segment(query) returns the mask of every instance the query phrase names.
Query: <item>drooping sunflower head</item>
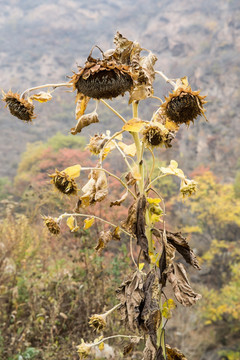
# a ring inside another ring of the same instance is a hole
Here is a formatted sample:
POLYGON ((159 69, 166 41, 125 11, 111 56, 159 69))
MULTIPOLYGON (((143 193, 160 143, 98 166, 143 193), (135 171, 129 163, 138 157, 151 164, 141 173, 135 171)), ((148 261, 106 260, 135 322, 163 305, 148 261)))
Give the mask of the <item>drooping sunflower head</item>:
POLYGON ((52 178, 51 183, 53 183, 56 188, 62 193, 66 195, 77 195, 77 189, 78 191, 77 185, 74 179, 74 178, 71 177, 63 171, 61 172, 57 170, 56 171, 54 174, 48 175, 52 178))
POLYGON ((34 113, 34 106, 28 101, 23 98, 22 99, 18 93, 13 93, 11 90, 7 92, 9 93, 4 94, 3 101, 6 102, 6 107, 7 105, 9 109, 11 114, 16 117, 23 121, 29 122, 33 121, 31 120, 37 117, 34 113))
POLYGON ((170 92, 169 97, 165 98, 165 102, 161 106, 164 115, 170 120, 179 125, 184 123, 188 125, 192 120, 192 122, 196 119, 198 115, 205 117, 205 110, 203 107, 206 101, 204 100, 206 96, 201 96, 199 91, 193 91, 189 85, 187 86, 180 86, 171 93, 170 92))
POLYGON ((50 233, 55 234, 53 235, 58 235, 60 232, 60 227, 56 220, 49 216, 42 216, 43 219, 50 233))
POLYGON ((171 142, 174 138, 175 137, 174 132, 170 131, 163 125, 159 123, 155 122, 156 123, 151 123, 146 126, 142 132, 143 136, 143 141, 147 147, 149 146, 151 147, 164 146, 167 148, 172 147, 171 142))
POLYGON ((90 141, 86 148, 88 148, 92 154, 97 155, 100 153, 105 144, 108 140, 108 136, 107 138, 104 134, 95 134, 94 136, 90 138, 90 141))
POLYGON ((103 315, 105 314, 96 314, 92 316, 91 316, 89 320, 89 324, 95 331, 99 331, 103 330, 106 326, 106 316, 103 315))
POLYGON ((71 79, 73 85, 74 91, 76 88, 78 92, 83 94, 91 98, 98 99, 109 99, 114 98, 120 95, 123 95, 126 91, 130 91, 133 85, 133 81, 131 75, 130 66, 123 64, 119 63, 113 59, 105 58, 101 60, 92 58, 90 54, 87 60, 84 67, 79 67, 79 72, 73 75, 71 79))

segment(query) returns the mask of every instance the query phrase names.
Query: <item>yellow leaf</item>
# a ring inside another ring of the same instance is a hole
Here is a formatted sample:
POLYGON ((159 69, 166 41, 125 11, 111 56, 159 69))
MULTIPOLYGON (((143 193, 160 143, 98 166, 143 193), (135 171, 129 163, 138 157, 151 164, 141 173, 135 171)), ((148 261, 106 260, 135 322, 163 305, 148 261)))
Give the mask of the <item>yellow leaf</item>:
POLYGON ((37 94, 32 95, 29 99, 39 101, 37 102, 43 103, 51 100, 52 98, 52 94, 51 96, 50 92, 44 92, 42 91, 37 94))
POLYGON ((181 78, 181 81, 183 85, 187 87, 188 85, 188 80, 187 76, 185 76, 181 78))
POLYGON ((80 228, 76 225, 76 221, 75 218, 71 215, 72 216, 68 217, 67 221, 67 225, 71 231, 72 232, 74 232, 78 230, 80 228))
POLYGON ((175 160, 171 160, 170 163, 170 167, 174 169, 177 169, 178 168, 178 164, 175 160))
POLYGON ((128 145, 127 145, 124 143, 123 142, 119 142, 118 145, 123 151, 126 155, 131 156, 135 156, 136 154, 136 148, 135 143, 128 145))
POLYGON ((127 122, 122 128, 124 130, 131 132, 140 132, 140 131, 146 123, 146 121, 141 120, 137 118, 133 118, 128 121, 127 122))
POLYGON ((139 263, 139 266, 138 267, 141 272, 145 264, 143 263, 139 263))
POLYGON ((84 95, 80 93, 79 92, 76 98, 76 104, 77 102, 75 113, 76 120, 79 120, 82 115, 84 114, 88 103, 90 99, 90 98, 86 96, 82 96, 84 95))
POLYGON ((161 215, 153 214, 151 214, 151 219, 149 220, 153 223, 159 222, 161 217, 161 215))
POLYGON ((75 178, 79 177, 80 175, 81 165, 75 165, 70 167, 69 167, 63 170, 63 172, 65 172, 69 177, 74 179, 75 178))
POLYGON ((161 199, 159 198, 147 198, 148 203, 152 204, 156 204, 156 205, 160 203, 161 201, 161 199))
POLYGON ((104 348, 104 342, 101 342, 98 347, 101 352, 104 348))
POLYGON ((151 264, 154 264, 158 266, 159 268, 159 256, 158 254, 154 254, 151 252, 149 252, 149 256, 151 261, 151 264))
POLYGON ((133 178, 136 180, 141 180, 141 175, 138 171, 138 167, 136 166, 134 166, 132 173, 133 178))
POLYGON ((177 124, 172 121, 168 119, 167 118, 165 125, 166 128, 171 131, 178 131, 179 127, 177 124))
POLYGON ((93 217, 91 218, 86 218, 84 221, 84 225, 83 229, 85 230, 91 227, 93 224, 95 220, 93 217))

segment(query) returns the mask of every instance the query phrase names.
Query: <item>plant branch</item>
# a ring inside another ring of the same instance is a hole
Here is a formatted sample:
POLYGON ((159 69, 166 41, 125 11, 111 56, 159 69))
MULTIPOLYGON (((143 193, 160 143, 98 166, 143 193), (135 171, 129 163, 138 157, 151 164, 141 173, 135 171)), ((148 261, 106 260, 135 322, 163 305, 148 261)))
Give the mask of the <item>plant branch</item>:
POLYGON ((26 89, 20 96, 20 98, 24 98, 24 95, 29 92, 35 90, 48 87, 52 87, 54 89, 60 87, 72 87, 73 84, 68 82, 68 83, 51 84, 46 84, 30 88, 26 89))
POLYGON ((167 77, 163 72, 159 71, 156 71, 155 69, 155 73, 160 75, 165 81, 171 84, 174 88, 176 87, 176 83, 172 80, 167 77))
POLYGON ((106 106, 116 115, 125 123, 128 122, 123 118, 125 117, 123 117, 113 108, 105 101, 102 99, 99 100, 106 106))
POLYGON ((91 217, 101 221, 115 228, 118 227, 120 231, 124 232, 126 234, 131 237, 132 235, 122 228, 112 223, 97 216, 88 214, 76 213, 64 213, 58 217, 57 222, 59 222, 64 218, 72 216, 79 217, 91 217))
POLYGON ((82 166, 81 171, 88 170, 98 170, 103 171, 109 175, 109 176, 113 177, 119 181, 133 197, 136 199, 136 195, 128 188, 127 184, 126 184, 116 175, 103 168, 84 167, 83 168, 82 166))

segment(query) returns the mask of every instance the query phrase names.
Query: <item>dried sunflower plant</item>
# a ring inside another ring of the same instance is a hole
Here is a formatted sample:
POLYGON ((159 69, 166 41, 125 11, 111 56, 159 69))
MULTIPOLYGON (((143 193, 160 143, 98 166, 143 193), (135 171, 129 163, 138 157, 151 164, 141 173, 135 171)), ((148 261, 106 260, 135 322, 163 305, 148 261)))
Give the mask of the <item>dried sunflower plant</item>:
POLYGON ((137 42, 130 41, 117 32, 114 38, 115 48, 104 52, 100 49, 102 59, 93 59, 91 51, 84 66, 74 73, 69 82, 60 84, 47 84, 25 90, 21 95, 12 92, 4 93, 3 100, 13 115, 26 122, 30 122, 35 118, 33 101, 45 102, 51 100, 53 91, 62 86, 76 91, 76 125, 70 130, 73 135, 80 133, 83 128, 99 121, 97 110, 100 101, 119 119, 119 131, 111 135, 107 130, 105 134, 96 134, 90 138, 88 148, 97 158, 95 168, 83 167, 79 164, 60 170, 51 175, 51 182, 58 191, 66 196, 75 196, 77 205, 73 213, 64 213, 56 218, 48 216, 42 217, 51 234, 58 235, 61 231, 61 224, 65 221, 72 232, 78 231, 80 224, 80 217, 84 219, 84 229, 90 228, 96 221, 105 223, 110 228, 101 232, 95 251, 101 251, 111 241, 120 239, 123 235, 128 237, 131 255, 135 270, 129 278, 124 281, 116 291, 117 305, 103 314, 92 314, 88 324, 98 332, 103 332, 107 324, 107 319, 113 311, 118 310, 129 331, 129 335, 116 334, 105 338, 101 335, 93 342, 88 343, 83 340, 77 348, 80 359, 88 358, 93 348, 97 346, 103 350, 106 340, 120 337, 127 338, 128 342, 122 351, 124 355, 129 355, 140 341, 145 342, 141 360, 187 359, 180 350, 165 344, 165 326, 176 305, 174 299, 167 299, 164 290, 168 281, 172 287, 176 300, 184 306, 192 306, 202 296, 192 290, 183 264, 175 259, 176 251, 196 269, 200 269, 197 258, 180 232, 174 233, 166 230, 165 207, 163 198, 155 188, 156 183, 161 184, 161 178, 170 175, 178 177, 180 181, 180 191, 183 197, 191 196, 197 189, 197 183, 187 178, 173 159, 168 167, 160 167, 158 175, 154 178, 155 163, 154 149, 158 147, 170 148, 180 126, 184 124, 188 126, 199 115, 205 117, 205 96, 201 96, 199 91, 192 90, 186 77, 175 80, 168 79, 162 72, 155 69, 157 58, 152 52, 142 48, 137 42), (119 207, 129 197, 131 201, 127 217, 121 224, 116 224, 96 216, 87 214, 87 209, 108 196, 108 176, 112 176, 119 181, 123 188, 122 197, 111 202, 110 207, 119 207), (115 151, 119 151, 123 158, 127 169, 126 174, 121 178, 104 168, 104 159, 115 151), (104 100, 110 100, 126 93, 130 93, 129 102, 132 107, 132 119, 126 119, 104 100), (138 103, 148 98, 155 98, 160 102, 150 120, 142 120, 138 113, 138 103), (153 84, 156 75, 163 77, 173 90, 164 101, 154 95, 153 84), (76 181, 82 171, 89 172, 87 183, 80 190, 76 181), (92 113, 85 113, 90 98, 96 100, 96 108, 92 113), (149 170, 145 160, 148 152, 153 160, 149 170), (124 143, 127 132, 131 135, 132 143, 124 143), (30 95, 33 91, 48 87, 48 92, 41 91, 30 95), (141 56, 143 49, 147 55, 141 56))

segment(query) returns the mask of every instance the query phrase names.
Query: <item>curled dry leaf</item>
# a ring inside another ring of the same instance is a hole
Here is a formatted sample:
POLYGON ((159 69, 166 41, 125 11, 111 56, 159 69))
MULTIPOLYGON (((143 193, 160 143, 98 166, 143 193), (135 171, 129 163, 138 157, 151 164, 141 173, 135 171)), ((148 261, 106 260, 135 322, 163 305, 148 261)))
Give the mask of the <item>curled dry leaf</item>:
MULTIPOLYGON (((167 241, 170 244, 175 247, 176 250, 182 255, 186 262, 190 264, 195 268, 199 270, 201 269, 198 261, 193 251, 190 247, 185 237, 184 238, 180 232, 175 233, 169 232, 171 231, 166 231, 167 241)), ((162 230, 158 229, 155 229, 151 232, 157 237, 162 237, 162 230)))
POLYGON ((80 93, 78 93, 76 97, 76 105, 75 114, 76 120, 79 120, 82 115, 84 115, 85 111, 87 107, 87 105, 90 99, 91 98, 80 93))
POLYGON ((130 92, 130 96, 129 103, 131 103, 135 100, 136 101, 142 100, 153 95, 153 87, 152 85, 155 78, 155 73, 154 66, 157 60, 157 57, 151 52, 145 57, 141 57, 139 61, 139 68, 138 77, 136 81, 134 83, 134 87, 132 91, 130 92))
POLYGON ((166 343, 166 351, 168 358, 168 360, 187 360, 187 359, 180 350, 176 349, 177 348, 172 348, 168 345, 166 343))
POLYGON ((125 201, 128 195, 128 191, 126 191, 119 200, 112 201, 110 204, 110 207, 115 206, 120 206, 122 203, 123 202, 125 201))
POLYGON ((145 273, 138 271, 136 271, 131 278, 122 283, 116 291, 116 295, 118 300, 120 301, 121 305, 119 309, 121 315, 121 319, 129 326, 130 330, 135 331, 139 328, 139 321, 140 309, 142 302, 144 299, 144 293, 143 288, 145 277, 145 273))
POLYGON ((120 231, 119 227, 117 227, 112 231, 110 230, 106 231, 102 231, 98 240, 98 244, 96 245, 95 250, 100 252, 103 248, 104 249, 111 240, 119 241, 120 239, 120 231))
POLYGON ((134 178, 131 172, 128 172, 126 176, 125 175, 126 182, 127 180, 127 185, 130 186, 135 185, 137 180, 134 178))
POLYGON ((50 92, 44 92, 42 91, 38 93, 30 96, 29 99, 30 101, 33 100, 37 101, 41 103, 43 103, 51 100, 52 98, 52 96, 50 92))
POLYGON ((146 203, 146 198, 143 194, 139 199, 137 204, 136 223, 136 232, 135 234, 137 238, 137 243, 141 248, 143 251, 144 256, 146 260, 150 263, 150 260, 148 252, 148 241, 145 232, 145 223, 146 203))
POLYGON ((125 356, 130 355, 134 349, 136 345, 140 342, 141 338, 139 337, 133 337, 135 338, 131 338, 130 343, 128 343, 125 347, 124 345, 123 354, 125 356))
POLYGON ((158 354, 159 353, 157 343, 157 331, 160 325, 161 321, 161 313, 159 305, 159 290, 160 292, 159 283, 159 277, 154 267, 147 275, 146 279, 144 283, 144 299, 141 313, 140 317, 141 323, 141 328, 143 329, 144 333, 149 335, 146 342, 144 352, 144 360, 150 360, 161 359, 158 354))
POLYGON ((90 205, 101 201, 105 198, 108 193, 108 188, 107 179, 104 171, 100 170, 96 168, 96 169, 92 170, 89 176, 89 180, 86 185, 82 188, 83 193, 85 194, 81 197, 82 205, 82 206, 86 206, 90 204, 90 205))
POLYGON ((136 232, 137 216, 137 203, 135 200, 131 205, 128 210, 128 215, 126 220, 121 223, 121 226, 131 234, 134 236, 136 236, 136 232))
POLYGON ((185 270, 183 265, 179 263, 175 264, 172 264, 169 269, 167 275, 168 279, 171 284, 176 298, 182 305, 186 306, 190 306, 196 303, 198 301, 197 300, 201 299, 201 295, 197 293, 194 292, 191 287, 185 270))
POLYGON ((74 128, 71 128, 71 134, 73 135, 77 135, 75 134, 80 133, 83 128, 90 125, 90 124, 99 122, 98 115, 96 111, 93 112, 85 115, 82 115, 79 119, 78 123, 77 124, 74 128))

